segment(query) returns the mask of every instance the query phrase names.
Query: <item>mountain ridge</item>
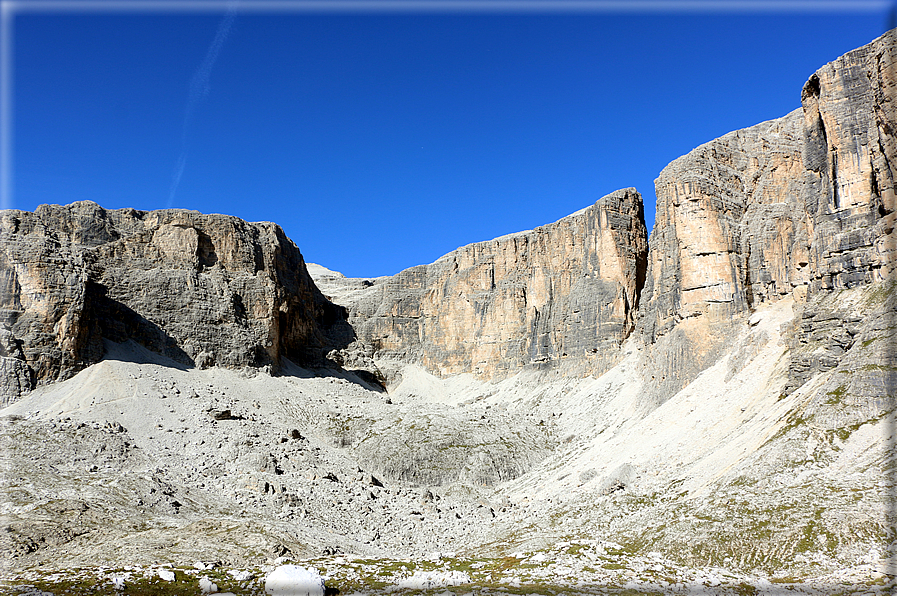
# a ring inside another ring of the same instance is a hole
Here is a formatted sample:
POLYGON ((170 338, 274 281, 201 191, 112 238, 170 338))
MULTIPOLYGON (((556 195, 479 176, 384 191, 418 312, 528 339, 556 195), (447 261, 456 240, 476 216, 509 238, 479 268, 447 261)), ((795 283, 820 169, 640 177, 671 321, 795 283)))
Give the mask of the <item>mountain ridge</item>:
POLYGON ((96 559, 121 563, 120 547, 148 565, 211 553, 228 563, 343 554, 397 559, 448 550, 506 561, 507 583, 546 579, 570 588, 576 578, 621 589, 637 576, 640 591, 667 591, 696 577, 728 577, 728 594, 741 582, 762 593, 772 580, 826 594, 851 581, 850 592, 893 588, 897 545, 893 504, 897 383, 895 249, 897 138, 897 29, 819 69, 803 87, 801 109, 703 144, 663 168, 656 181, 658 213, 649 242, 640 194, 623 188, 552 224, 460 247, 435 261, 382 278, 354 279, 307 263, 278 226, 186 211, 104 210, 91 202, 0 213, 2 425, 7 574, 48 564, 75 566, 96 559), (578 569, 573 580, 545 562, 549 554, 578 569), (221 536, 206 520, 241 529, 238 536, 221 536), (666 580, 644 579, 653 565, 666 580))

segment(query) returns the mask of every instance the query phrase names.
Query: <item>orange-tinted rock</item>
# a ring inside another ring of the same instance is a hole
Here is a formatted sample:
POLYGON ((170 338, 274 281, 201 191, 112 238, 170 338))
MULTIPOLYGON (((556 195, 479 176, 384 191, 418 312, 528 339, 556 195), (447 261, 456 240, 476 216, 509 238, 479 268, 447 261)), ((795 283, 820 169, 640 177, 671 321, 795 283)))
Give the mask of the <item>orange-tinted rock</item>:
POLYGON ((633 188, 609 194, 590 207, 554 223, 536 229, 462 247, 431 264, 408 269, 392 277, 376 280, 366 289, 360 289, 344 304, 350 309, 350 320, 361 341, 371 346, 376 357, 414 362, 441 376, 469 372, 487 378, 500 377, 530 364, 570 362, 585 371, 599 372, 616 360, 619 343, 631 332, 644 273, 647 242, 641 197, 633 188))
MULTIPOLYGON (((656 179, 657 209, 639 325, 644 338, 651 344, 675 330, 676 338, 661 343, 657 352, 694 354, 691 363, 673 366, 665 356, 662 370, 692 372, 677 375, 686 381, 712 361, 726 335, 727 323, 759 303, 791 295, 800 303, 817 293, 887 279, 895 266, 895 169, 897 162, 894 59, 897 31, 892 31, 869 44, 851 52, 818 70, 803 87, 801 108, 784 117, 725 135, 701 146, 668 165, 656 179)), ((682 384, 679 379, 665 393, 682 384)))

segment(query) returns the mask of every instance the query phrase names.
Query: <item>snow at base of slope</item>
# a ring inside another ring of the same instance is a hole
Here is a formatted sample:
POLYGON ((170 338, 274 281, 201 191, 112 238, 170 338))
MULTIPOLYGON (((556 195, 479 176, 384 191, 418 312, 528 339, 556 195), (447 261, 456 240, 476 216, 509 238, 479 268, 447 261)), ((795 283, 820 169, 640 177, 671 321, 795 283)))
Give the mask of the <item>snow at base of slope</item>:
POLYGON ((265 593, 277 596, 324 596, 325 591, 323 578, 316 572, 297 565, 284 565, 277 568, 265 578, 265 593))
POLYGON ((413 575, 400 581, 396 586, 401 589, 428 589, 461 585, 471 583, 471 578, 467 573, 459 571, 415 571, 413 575))

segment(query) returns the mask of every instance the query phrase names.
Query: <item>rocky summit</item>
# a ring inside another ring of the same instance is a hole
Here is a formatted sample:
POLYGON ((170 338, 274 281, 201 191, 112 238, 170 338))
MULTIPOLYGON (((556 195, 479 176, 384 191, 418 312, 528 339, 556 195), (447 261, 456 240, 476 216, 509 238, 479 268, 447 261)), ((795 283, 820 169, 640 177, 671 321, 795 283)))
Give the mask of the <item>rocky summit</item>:
POLYGON ((11 594, 222 593, 600 593, 891 593, 897 586, 897 433, 897 299, 895 226, 897 154, 897 29, 817 70, 799 91, 801 106, 790 114, 710 141, 669 164, 656 178, 657 217, 649 239, 639 192, 621 189, 550 225, 459 248, 432 263, 381 278, 353 279, 309 263, 277 225, 182 210, 106 210, 90 202, 0 212, 0 457, 2 461, 2 592, 11 594))

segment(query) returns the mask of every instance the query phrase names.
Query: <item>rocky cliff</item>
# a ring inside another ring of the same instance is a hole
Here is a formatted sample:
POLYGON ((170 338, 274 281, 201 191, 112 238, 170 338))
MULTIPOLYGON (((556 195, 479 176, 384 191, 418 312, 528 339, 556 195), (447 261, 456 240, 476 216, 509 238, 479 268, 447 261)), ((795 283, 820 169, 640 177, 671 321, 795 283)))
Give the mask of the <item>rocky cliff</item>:
POLYGON ((678 320, 700 315, 716 321, 747 310, 756 303, 788 295, 798 288, 798 297, 824 289, 843 288, 888 278, 894 267, 895 172, 897 153, 897 88, 893 75, 897 32, 892 31, 872 43, 847 54, 817 71, 803 87, 801 108, 784 117, 729 134, 705 144, 668 165, 655 181, 658 203, 645 291, 647 305, 642 318, 648 334, 662 335, 678 320))
POLYGON ((96 594, 100 574, 88 570, 102 560, 117 590, 159 589, 156 572, 177 570, 178 588, 196 593, 197 570, 237 593, 264 586, 233 583, 214 560, 259 571, 284 556, 327 555, 316 560, 342 592, 389 593, 406 585, 410 568, 456 573, 465 589, 571 592, 886 593, 894 592, 897 353, 894 349, 897 290, 894 268, 893 32, 819 70, 805 86, 801 110, 719 138, 672 162, 657 178, 658 215, 649 253, 638 193, 627 188, 549 226, 460 248, 433 263, 379 279, 349 279, 318 266, 308 266, 277 226, 184 211, 106 211, 91 203, 0 213, 0 389, 14 399, 38 382, 48 382, 0 411, 0 536, 0 581, 28 590, 62 592, 60 568, 76 569, 81 594, 96 594), (286 359, 331 367, 322 374, 250 375, 215 367, 274 366, 286 359), (333 363, 349 368, 380 367, 390 382, 388 396, 333 363), (308 276, 326 293, 348 310, 327 303, 308 276))
POLYGON ((429 265, 415 267, 388 278, 343 282, 354 285, 354 291, 330 287, 326 292, 340 292, 363 350, 381 361, 414 362, 442 376, 471 372, 483 378, 499 378, 530 364, 570 362, 585 372, 599 373, 618 359, 618 347, 633 329, 645 269, 647 240, 641 197, 634 189, 623 189, 601 198, 592 206, 544 227, 462 247, 429 265))
MULTIPOLYGON (((619 345, 635 330, 648 347, 643 364, 658 400, 676 391, 722 354, 732 323, 761 303, 792 295, 800 302, 819 293, 887 279, 894 269, 895 167, 897 160, 893 31, 816 71, 802 89, 802 107, 782 118, 725 135, 670 163, 656 179, 657 215, 649 252, 641 199, 635 189, 618 190, 580 212, 540 228, 462 247, 429 265, 414 267, 391 277, 357 281, 319 276, 325 291, 348 309, 349 328, 340 309, 324 299, 307 274, 300 253, 277 226, 182 211, 107 211, 86 202, 67 207, 41 207, 35 214, 7 210, 2 217, 2 338, 0 352, 4 393, 17 395, 37 382, 62 378, 102 357, 103 338, 116 341, 131 339, 186 365, 259 366, 279 363, 283 357, 320 364, 325 352, 343 366, 387 372, 411 362, 441 376, 470 372, 481 378, 499 379, 526 367, 560 367, 573 374, 600 374, 619 359, 619 345)), ((795 384, 825 364, 818 359, 794 363, 795 384)))
MULTIPOLYGON (((801 94, 802 107, 783 117, 713 139, 665 167, 656 181, 657 205, 656 220, 647 257, 639 201, 634 190, 617 191, 589 209, 537 230, 463 247, 432 264, 409 269, 393 277, 370 280, 340 280, 324 275, 317 280, 347 308, 360 341, 342 358, 359 365, 359 357, 418 363, 441 376, 469 372, 488 378, 500 377, 534 363, 564 364, 566 370, 597 374, 617 359, 617 347, 636 325, 643 342, 656 348, 646 352, 644 366, 657 401, 675 392, 721 355, 735 323, 759 304, 793 295, 800 303, 821 292, 887 279, 895 265, 895 104, 894 59, 895 31, 826 65, 810 77, 801 94)), ((797 380, 819 366, 796 362, 797 380)))
POLYGON ((818 70, 803 87, 801 108, 784 117, 729 134, 705 144, 669 164, 656 179, 657 208, 639 324, 641 334, 649 344, 660 342, 653 364, 667 385, 660 393, 671 394, 718 356, 733 316, 750 312, 757 304, 793 294, 799 302, 827 290, 848 288, 889 278, 895 265, 895 166, 897 162, 894 57, 897 35, 893 30, 868 45, 851 52, 818 70))
POLYGON ((300 252, 277 225, 269 223, 250 224, 233 217, 178 210, 143 212, 130 209, 108 211, 89 201, 65 206, 43 205, 34 212, 7 210, 0 217, 0 269, 3 291, 0 297, 0 343, 6 400, 14 399, 37 383, 63 379, 104 357, 104 339, 119 343, 131 340, 182 365, 204 367, 279 366, 284 358, 312 364, 323 364, 323 353, 351 335, 342 310, 325 300, 308 276, 300 252))

